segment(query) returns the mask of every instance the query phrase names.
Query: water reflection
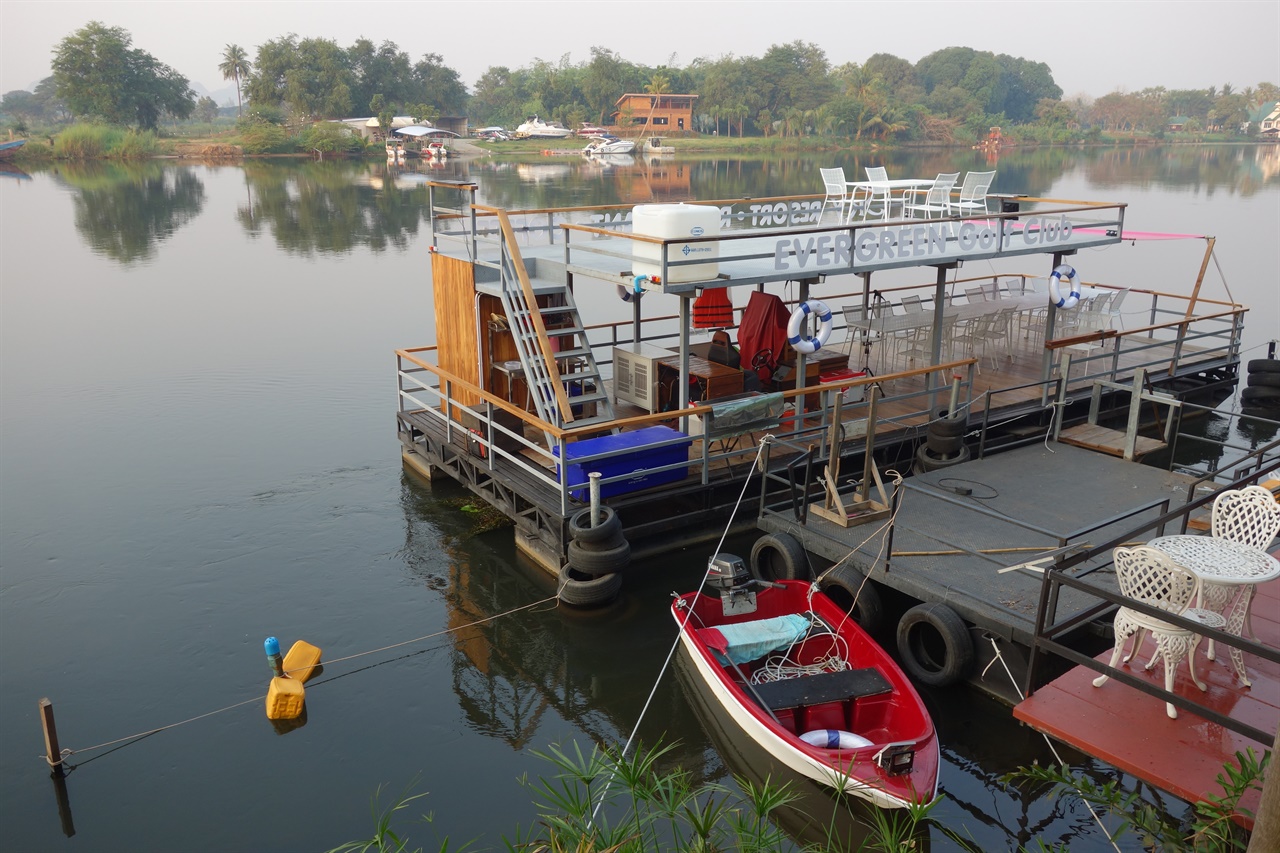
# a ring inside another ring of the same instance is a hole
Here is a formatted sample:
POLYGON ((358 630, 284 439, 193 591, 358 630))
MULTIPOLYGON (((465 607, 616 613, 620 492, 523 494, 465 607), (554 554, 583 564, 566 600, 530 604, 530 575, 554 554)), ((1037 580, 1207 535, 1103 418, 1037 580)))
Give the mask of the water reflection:
POLYGON ((93 162, 59 165, 54 173, 61 182, 77 191, 73 198, 75 227, 87 244, 94 250, 126 265, 152 259, 157 244, 171 236, 198 216, 206 200, 205 187, 192 167, 176 167, 157 162, 122 164, 93 162))
POLYGON ((306 256, 348 253, 359 245, 375 251, 405 251, 426 217, 426 193, 416 188, 406 192, 386 190, 394 184, 400 166, 354 162, 279 162, 255 161, 245 163, 246 201, 237 208, 237 219, 245 230, 255 236, 270 234, 278 247, 291 254, 306 256))
MULTIPOLYGON (((455 497, 468 494, 449 483, 424 486, 406 478, 401 496, 405 520, 404 562, 418 579, 441 592, 450 636, 452 685, 468 725, 475 731, 502 741, 517 752, 538 741, 538 731, 558 720, 569 721, 586 736, 581 743, 620 744, 628 739, 650 686, 643 674, 647 661, 637 656, 651 637, 666 643, 670 632, 649 632, 647 624, 661 608, 647 608, 626 593, 611 607, 586 613, 557 607, 553 601, 529 610, 524 607, 555 595, 553 578, 491 549, 486 538, 471 536, 469 515, 459 510, 455 497), (439 565, 438 552, 449 555, 449 576, 444 579, 427 567, 439 565), (620 665, 619 652, 628 649, 627 665, 620 665)), ((641 732, 648 743, 698 729, 675 689, 659 690, 651 714, 653 734, 641 732)), ((509 543, 510 533, 505 530, 493 537, 509 543)))
MULTIPOLYGON (((870 165, 887 165, 893 175, 920 175, 989 168, 988 155, 979 151, 941 149, 929 151, 786 153, 767 155, 690 157, 567 157, 498 161, 490 157, 441 161, 413 159, 404 162, 253 160, 242 165, 245 193, 235 215, 240 224, 251 236, 270 235, 285 252, 303 256, 345 254, 360 246, 377 251, 406 251, 427 217, 425 181, 442 178, 478 181, 483 202, 515 209, 783 196, 814 191, 821 185, 818 167, 841 166, 852 180, 870 165)), ((1250 197, 1280 176, 1280 145, 1006 149, 1000 153, 994 191, 1045 195, 1070 172, 1079 170, 1095 187, 1161 186, 1250 197)), ((76 227, 90 248, 124 264, 150 260, 157 245, 193 220, 203 209, 206 191, 195 167, 156 161, 138 164, 94 163, 57 165, 52 171, 62 183, 74 189, 76 227)), ((21 179, 29 176, 9 166, 1 174, 21 179)))

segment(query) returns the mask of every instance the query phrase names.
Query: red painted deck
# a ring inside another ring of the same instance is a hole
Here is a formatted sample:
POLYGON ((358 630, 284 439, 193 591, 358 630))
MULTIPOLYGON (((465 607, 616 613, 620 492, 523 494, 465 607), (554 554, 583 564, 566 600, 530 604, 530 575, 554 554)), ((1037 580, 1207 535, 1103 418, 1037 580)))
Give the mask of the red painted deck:
MULTIPOLYGON (((1075 747, 1184 800, 1195 801, 1222 792, 1215 779, 1237 752, 1252 747, 1260 756, 1265 746, 1180 709, 1177 720, 1167 717, 1163 700, 1141 693, 1113 679, 1099 688, 1091 686, 1097 672, 1080 665, 1014 707, 1014 716, 1038 730, 1075 747)), ((1203 703, 1219 713, 1247 723, 1262 731, 1275 732, 1280 722, 1280 666, 1245 653, 1245 663, 1253 686, 1247 690, 1239 685, 1225 650, 1219 650, 1218 661, 1207 661, 1203 642, 1197 654, 1197 674, 1209 685, 1203 694, 1192 683, 1185 664, 1178 668, 1174 689, 1177 694, 1203 703)), ((1280 648, 1280 579, 1260 586, 1252 607, 1253 627, 1264 645, 1280 648)), ((1145 676, 1158 686, 1163 686, 1163 666, 1159 664, 1145 676)), ((1259 796, 1256 790, 1240 804, 1255 813, 1259 796)), ((1145 673, 1136 656, 1128 672, 1143 678, 1145 673)), ((1155 646, 1148 636, 1140 659, 1145 663, 1155 646)), ((1111 655, 1110 649, 1097 657, 1105 664, 1111 655)), ((1241 822, 1250 829, 1253 821, 1242 817, 1241 822)))

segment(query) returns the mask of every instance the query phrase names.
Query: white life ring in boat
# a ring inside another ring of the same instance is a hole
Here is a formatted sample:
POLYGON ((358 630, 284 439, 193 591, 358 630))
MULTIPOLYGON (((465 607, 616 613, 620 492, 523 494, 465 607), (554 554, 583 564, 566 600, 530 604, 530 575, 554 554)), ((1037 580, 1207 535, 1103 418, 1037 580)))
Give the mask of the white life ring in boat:
POLYGON ((812 746, 829 749, 856 749, 873 745, 873 741, 851 732, 840 730, 820 729, 806 732, 798 736, 801 740, 812 746))
POLYGON ((788 342, 798 353, 809 354, 815 352, 828 341, 832 330, 833 322, 832 314, 826 305, 818 300, 808 300, 797 307, 790 319, 787 330, 788 342), (805 318, 812 313, 819 319, 819 327, 816 335, 812 337, 801 336, 800 329, 805 318))
POLYGON ((1056 267, 1049 276, 1049 286, 1051 299, 1057 308, 1071 308, 1076 306, 1080 300, 1081 294, 1077 287, 1077 273, 1071 266, 1063 264, 1056 267), (1068 285, 1068 294, 1065 298, 1061 294, 1061 283, 1064 278, 1068 285))

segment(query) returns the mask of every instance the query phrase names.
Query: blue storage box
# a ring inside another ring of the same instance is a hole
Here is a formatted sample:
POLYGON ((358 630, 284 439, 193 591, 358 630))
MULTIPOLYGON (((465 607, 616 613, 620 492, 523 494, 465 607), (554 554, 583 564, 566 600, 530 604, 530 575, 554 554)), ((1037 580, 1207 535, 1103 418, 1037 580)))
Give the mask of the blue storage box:
MULTIPOLYGON (((637 472, 634 477, 601 485, 601 496, 606 498, 684 479, 688 473, 688 455, 692 438, 681 432, 664 426, 655 426, 634 431, 607 435, 566 445, 567 481, 570 486, 581 486, 570 491, 573 498, 584 501, 589 499, 588 477, 591 472, 598 472, 606 479, 637 472), (606 453, 617 453, 612 456, 581 463, 574 460, 606 453), (668 465, 678 465, 668 470, 654 472, 643 470, 668 465), (653 446, 659 443, 677 440, 681 441, 664 446, 653 446)), ((553 453, 558 454, 560 448, 553 448, 553 453)))

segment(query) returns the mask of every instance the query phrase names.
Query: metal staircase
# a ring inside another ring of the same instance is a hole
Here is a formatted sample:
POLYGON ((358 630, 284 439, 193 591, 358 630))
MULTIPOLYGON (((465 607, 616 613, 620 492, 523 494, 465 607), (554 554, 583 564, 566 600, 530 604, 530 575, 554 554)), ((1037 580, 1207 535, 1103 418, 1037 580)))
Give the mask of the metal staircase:
MULTIPOLYGON (((535 283, 529 276, 505 212, 498 212, 501 229, 501 298, 536 412, 542 420, 564 428, 611 423, 616 417, 583 326, 572 292, 565 282, 540 279, 535 283)), ((557 446, 556 438, 547 433, 548 448, 557 446)))

